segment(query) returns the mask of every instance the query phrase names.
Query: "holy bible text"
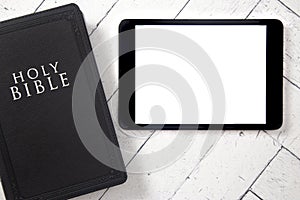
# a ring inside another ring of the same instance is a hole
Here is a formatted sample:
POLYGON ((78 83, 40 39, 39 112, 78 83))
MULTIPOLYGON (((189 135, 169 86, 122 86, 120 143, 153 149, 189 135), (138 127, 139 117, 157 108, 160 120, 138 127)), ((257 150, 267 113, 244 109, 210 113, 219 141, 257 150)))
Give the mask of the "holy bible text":
POLYGON ((20 99, 24 97, 31 97, 34 95, 38 95, 42 94, 46 91, 52 91, 57 90, 60 88, 68 87, 70 85, 67 76, 67 72, 61 72, 60 69, 59 62, 57 61, 55 62, 51 62, 46 65, 42 65, 38 67, 31 67, 24 71, 20 71, 18 72, 12 73, 12 77, 14 84, 10 89, 12 96, 12 100, 15 101, 20 99))

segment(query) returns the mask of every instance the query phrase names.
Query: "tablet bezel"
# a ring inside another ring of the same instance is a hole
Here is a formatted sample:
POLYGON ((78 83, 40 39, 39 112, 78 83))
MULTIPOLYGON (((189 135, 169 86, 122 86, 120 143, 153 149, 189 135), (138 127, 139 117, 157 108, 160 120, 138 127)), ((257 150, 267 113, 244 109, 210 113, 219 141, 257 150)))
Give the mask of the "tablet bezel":
POLYGON ((281 127, 283 118, 282 116, 283 110, 282 102, 283 88, 283 24, 278 19, 261 19, 239 20, 180 20, 158 19, 124 19, 119 26, 119 56, 119 83, 119 106, 118 110, 119 114, 118 120, 121 127, 125 129, 130 129, 134 130, 138 129, 153 130, 157 129, 170 130, 176 130, 181 129, 185 130, 196 129, 200 130, 215 129, 234 130, 273 130, 281 127), (134 92, 135 88, 135 73, 127 73, 130 71, 134 70, 135 64, 135 31, 128 31, 130 30, 134 30, 136 25, 266 25, 267 29, 266 60, 266 124, 227 124, 213 126, 216 124, 135 124, 135 96, 134 92), (128 93, 132 94, 128 105, 128 93), (127 32, 126 36, 120 36, 122 32, 127 32), (127 53, 123 55, 121 55, 129 49, 133 50, 127 53), (125 79, 121 79, 126 73, 128 77, 125 79))

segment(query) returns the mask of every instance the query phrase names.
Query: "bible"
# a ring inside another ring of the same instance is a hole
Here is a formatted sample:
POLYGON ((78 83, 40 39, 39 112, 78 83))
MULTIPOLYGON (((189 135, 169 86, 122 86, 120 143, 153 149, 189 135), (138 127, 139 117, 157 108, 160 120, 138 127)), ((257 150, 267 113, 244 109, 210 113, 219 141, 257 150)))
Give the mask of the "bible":
POLYGON ((92 50, 81 11, 74 3, 61 7, 6 21, 0 24, 0 112, 0 165, 1 179, 6 199, 21 199, 25 200, 38 199, 66 199, 116 185, 126 181, 126 175, 125 168, 102 86, 101 81, 97 81, 97 86, 95 90, 84 89, 84 95, 76 95, 76 91, 90 85, 91 81, 96 81, 99 74, 93 55, 92 50), (92 121, 93 117, 85 107, 81 108, 83 101, 78 102, 77 97, 83 100, 90 98, 96 114, 96 119, 103 132, 91 126, 84 126, 92 121), (87 69, 80 69, 88 56, 90 57, 87 69), (96 148, 107 160, 103 160, 93 152, 96 148), (82 70, 80 82, 76 79, 82 70), (96 78, 85 77, 89 73, 96 78), (99 139, 99 143, 93 138, 93 134, 99 139))

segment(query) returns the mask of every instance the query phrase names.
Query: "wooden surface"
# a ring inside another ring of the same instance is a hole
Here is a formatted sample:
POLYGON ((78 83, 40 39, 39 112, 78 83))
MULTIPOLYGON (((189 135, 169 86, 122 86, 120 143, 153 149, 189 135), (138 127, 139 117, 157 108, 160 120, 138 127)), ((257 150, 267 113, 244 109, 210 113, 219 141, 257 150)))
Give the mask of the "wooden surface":
MULTIPOLYGON (((215 133, 202 131, 182 131, 178 133, 167 131, 124 131, 118 126, 117 119, 118 84, 118 65, 116 61, 105 67, 99 67, 102 80, 122 150, 126 153, 125 162, 129 170, 135 166, 142 166, 141 157, 159 150, 167 145, 177 136, 186 139, 190 134, 194 135, 194 142, 183 153, 181 157, 170 165, 159 170, 143 173, 130 173, 127 182, 122 185, 99 191, 75 198, 77 200, 89 199, 94 200, 103 199, 155 199, 229 199, 257 200, 264 199, 277 200, 286 199, 300 199, 300 102, 300 0, 157 0, 35 0, 0 0, 0 21, 59 6, 73 2, 77 4, 83 12, 92 44, 96 50, 105 41, 117 36, 119 22, 125 18, 189 18, 204 19, 223 18, 279 18, 285 25, 284 86, 284 125, 280 130, 272 131, 228 131, 215 133), (210 145, 206 147, 208 134, 215 134, 214 140, 209 141, 210 145)), ((112 48, 106 47, 111 56, 117 55, 117 47, 112 48)), ((96 54, 98 65, 100 59, 96 54)), ((5 199, 1 193, 0 199, 5 199)))

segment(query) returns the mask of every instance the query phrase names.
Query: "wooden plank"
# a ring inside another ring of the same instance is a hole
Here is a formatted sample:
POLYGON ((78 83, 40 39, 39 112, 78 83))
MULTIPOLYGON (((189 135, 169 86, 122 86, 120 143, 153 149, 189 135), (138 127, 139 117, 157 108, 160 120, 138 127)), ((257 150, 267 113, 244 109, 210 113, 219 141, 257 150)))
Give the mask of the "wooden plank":
POLYGON ((199 164, 180 189, 178 190, 173 199, 181 199, 185 198, 190 199, 202 199, 206 198, 213 199, 239 199, 249 187, 261 171, 266 166, 269 161, 276 153, 280 147, 273 139, 261 131, 259 135, 253 132, 246 132, 241 136, 235 132, 226 132, 209 156, 199 164))
MULTIPOLYGON (((226 132, 221 138, 215 147, 209 151, 205 158, 201 161, 200 149, 205 144, 206 132, 180 132, 180 137, 187 137, 186 133, 195 135, 194 141, 189 149, 185 152, 181 158, 169 166, 154 172, 139 174, 129 174, 129 179, 124 185, 112 188, 106 193, 102 199, 168 199, 173 197, 175 199, 203 199, 207 198, 214 199, 237 199, 245 192, 261 170, 265 167, 269 160, 279 149, 279 145, 270 137, 266 134, 262 132, 257 136, 257 132, 245 132, 241 133, 237 131, 226 132), (200 162, 196 169, 195 167, 200 162)), ((164 131, 163 133, 159 133, 146 143, 144 147, 139 154, 146 154, 157 150, 159 146, 164 146, 170 142, 173 132, 164 131)), ((134 159, 131 164, 143 164, 134 159)), ((214 134, 212 131, 207 134, 214 134)))
POLYGON ((246 17, 254 6, 260 1, 257 0, 244 1, 236 0, 225 1, 215 0, 209 0, 211 1, 203 0, 192 0, 180 14, 177 18, 196 19, 242 19, 246 17))
POLYGON ((16 0, 1 0, 0 5, 0 21, 2 21, 29 14, 33 13, 36 9, 41 4, 42 0, 25 0, 20 3, 20 1, 16 0))
POLYGON ((251 189, 263 199, 285 200, 296 199, 300 199, 300 160, 293 156, 291 153, 284 149, 282 149, 279 153, 266 169, 253 186, 251 189))
POLYGON ((143 168, 148 168, 147 164, 157 164, 158 167, 160 163, 160 159, 169 159, 165 157, 153 159, 143 160, 143 156, 148 156, 155 152, 158 152, 163 149, 173 141, 176 136, 177 136, 183 141, 193 137, 193 142, 190 147, 183 151, 181 156, 177 161, 172 159, 168 166, 158 169, 142 173, 130 173, 126 183, 119 187, 114 187, 109 189, 102 199, 167 199, 171 197, 176 190, 182 183, 193 169, 196 164, 203 158, 201 150, 205 144, 206 138, 210 136, 210 134, 217 134, 213 132, 185 131, 159 131, 161 132, 156 132, 141 150, 136 158, 132 161, 128 167, 132 171, 136 169, 143 172, 143 168))
POLYGON ((250 18, 272 18, 279 19, 283 22, 285 29, 284 27, 285 35, 284 33, 285 39, 285 44, 284 42, 285 47, 284 64, 284 75, 292 81, 298 85, 300 85, 300 17, 297 16, 277 1, 262 0, 260 4, 256 7, 249 17, 250 18))
POLYGON ((98 26, 97 25, 106 14, 107 12, 112 6, 116 1, 117 0, 105 0, 107 1, 91 0, 88 1, 84 0, 46 0, 41 6, 38 11, 40 11, 60 6, 68 4, 73 3, 77 4, 82 12, 83 12, 87 28, 89 33, 91 33, 93 29, 94 29, 98 26))
POLYGON ((248 191, 244 197, 243 196, 242 200, 262 200, 260 198, 256 196, 253 192, 249 191, 248 191))
POLYGON ((300 16, 300 4, 299 0, 280 0, 281 3, 286 6, 286 7, 294 12, 299 16, 300 16))

